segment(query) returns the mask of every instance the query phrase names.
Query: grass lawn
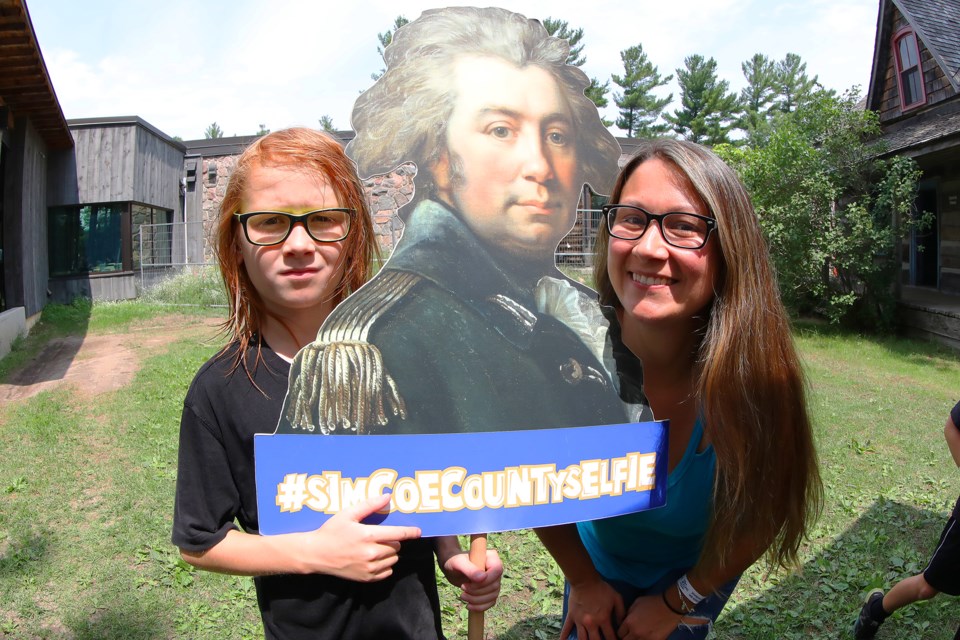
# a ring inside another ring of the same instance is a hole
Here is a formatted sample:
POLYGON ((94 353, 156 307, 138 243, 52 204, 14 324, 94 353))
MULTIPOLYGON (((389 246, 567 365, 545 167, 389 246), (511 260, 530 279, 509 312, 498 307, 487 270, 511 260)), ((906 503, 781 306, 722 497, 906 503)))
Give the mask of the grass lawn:
MULTIPOLYGON (((180 408, 187 387, 198 366, 216 350, 215 343, 192 334, 148 353, 134 381, 124 389, 91 399, 66 386, 0 407, 0 631, 0 638, 262 638, 251 580, 196 571, 181 561, 169 541, 180 408)), ((943 443, 942 424, 960 392, 960 357, 925 344, 901 340, 863 338, 805 324, 796 334, 810 376, 810 393, 826 490, 826 509, 802 555, 803 565, 797 573, 769 575, 759 566, 748 572, 715 629, 719 638, 844 638, 864 594, 922 569, 959 490, 958 473, 943 443)), ((490 546, 499 550, 506 566, 501 601, 487 616, 488 635, 502 640, 557 637, 563 577, 530 531, 490 535, 490 546)), ((135 304, 50 307, 43 324, 9 357, 0 362, 0 380, 36 354, 47 339, 72 333, 119 334, 140 322, 171 312, 167 307, 135 304)), ((898 612, 877 637, 951 639, 960 619, 956 598, 944 597, 898 612)), ((450 590, 442 592, 447 636, 465 638, 466 616, 450 590)), ((178 317, 177 324, 204 322, 203 311, 178 317)))

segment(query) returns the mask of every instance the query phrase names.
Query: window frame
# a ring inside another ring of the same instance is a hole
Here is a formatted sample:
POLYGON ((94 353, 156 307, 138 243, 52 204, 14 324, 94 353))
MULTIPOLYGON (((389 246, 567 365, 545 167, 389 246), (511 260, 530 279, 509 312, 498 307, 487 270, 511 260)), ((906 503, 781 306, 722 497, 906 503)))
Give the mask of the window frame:
MULTIPOLYGON (((119 236, 117 240, 120 244, 120 268, 112 271, 80 270, 66 272, 54 271, 53 252, 48 255, 49 272, 51 279, 65 279, 81 277, 106 277, 132 273, 138 269, 140 265, 135 263, 135 258, 140 258, 134 250, 133 243, 135 237, 132 218, 134 208, 149 210, 150 224, 155 224, 158 217, 164 218, 167 223, 173 223, 174 210, 134 201, 105 202, 50 206, 47 210, 48 247, 55 246, 49 234, 54 232, 53 216, 65 213, 76 218, 75 231, 79 228, 79 218, 84 208, 108 208, 119 212, 119 236)), ((70 244, 75 251, 79 251, 75 238, 70 244)), ((172 245, 166 248, 166 253, 172 252, 172 245)), ((84 246, 85 259, 88 247, 84 246)))
POLYGON ((894 56, 896 77, 901 111, 905 112, 919 107, 926 104, 927 100, 923 69, 923 63, 920 52, 919 41, 913 28, 906 27, 896 31, 891 40, 894 56), (904 91, 904 74, 912 69, 916 69, 919 79, 919 94, 914 102, 907 103, 904 91), (903 39, 908 37, 912 38, 912 48, 917 60, 916 65, 904 69, 900 53, 900 44, 903 39))

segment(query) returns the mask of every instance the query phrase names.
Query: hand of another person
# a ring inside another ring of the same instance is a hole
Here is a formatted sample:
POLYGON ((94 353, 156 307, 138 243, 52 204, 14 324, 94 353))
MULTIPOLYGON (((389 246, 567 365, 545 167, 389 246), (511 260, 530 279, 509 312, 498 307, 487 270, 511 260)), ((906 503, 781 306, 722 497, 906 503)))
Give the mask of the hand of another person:
POLYGON ((613 640, 617 638, 613 629, 613 620, 622 620, 624 613, 624 606, 622 598, 618 592, 604 580, 598 578, 589 582, 575 584, 571 583, 568 601, 568 612, 561 629, 560 640, 566 640, 575 627, 578 640, 613 640))
POLYGON ((660 594, 638 597, 631 606, 618 630, 618 637, 622 640, 662 640, 666 638, 675 630, 682 620, 692 624, 704 620, 687 618, 676 614, 665 605, 660 594))
POLYGON ((457 536, 443 536, 435 539, 435 549, 440 567, 448 581, 452 584, 461 588, 461 598, 467 605, 468 611, 483 611, 493 606, 499 595, 503 566, 496 551, 486 550, 485 569, 477 566, 470 561, 469 553, 462 550, 457 536))
POLYGON ((486 569, 481 569, 470 561, 468 552, 462 551, 444 557, 438 556, 441 568, 445 576, 450 583, 461 588, 460 599, 467 604, 467 610, 480 612, 488 609, 496 603, 500 592, 503 569, 502 563, 496 551, 487 549, 486 554, 486 569))
POLYGON ((317 530, 302 534, 302 554, 312 572, 329 574, 359 582, 370 582, 384 579, 392 574, 392 567, 397 561, 401 541, 419 538, 422 532, 416 527, 369 525, 361 524, 363 519, 384 508, 390 502, 390 494, 386 494, 364 501, 332 517, 317 530))

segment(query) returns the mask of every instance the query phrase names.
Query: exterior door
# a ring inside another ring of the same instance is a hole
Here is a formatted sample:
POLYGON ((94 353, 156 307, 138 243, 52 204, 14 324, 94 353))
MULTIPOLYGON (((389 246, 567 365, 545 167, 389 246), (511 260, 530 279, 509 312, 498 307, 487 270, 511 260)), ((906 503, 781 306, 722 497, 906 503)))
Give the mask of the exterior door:
POLYGON ((918 212, 929 212, 933 214, 933 220, 929 226, 922 230, 912 232, 910 258, 910 285, 937 288, 939 283, 939 217, 937 203, 937 191, 935 186, 920 185, 916 203, 918 212))

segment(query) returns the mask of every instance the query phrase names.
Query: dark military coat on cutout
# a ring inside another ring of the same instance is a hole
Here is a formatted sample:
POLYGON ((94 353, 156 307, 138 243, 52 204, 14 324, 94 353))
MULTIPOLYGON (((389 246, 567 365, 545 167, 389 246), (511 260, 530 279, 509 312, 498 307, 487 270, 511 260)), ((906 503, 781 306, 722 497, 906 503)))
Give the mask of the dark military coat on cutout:
MULTIPOLYGON (((537 312, 533 292, 512 280, 460 219, 446 207, 432 201, 422 201, 409 218, 403 236, 388 264, 374 279, 336 308, 321 328, 317 341, 299 353, 291 370, 291 384, 277 433, 377 433, 381 434, 467 432, 586 426, 626 422, 627 416, 609 373, 574 331, 552 315, 537 312)), ((542 274, 557 277, 557 272, 542 274)))

